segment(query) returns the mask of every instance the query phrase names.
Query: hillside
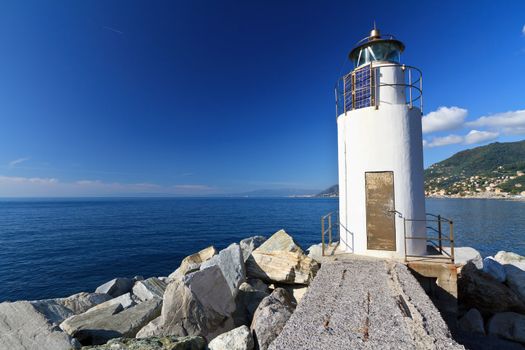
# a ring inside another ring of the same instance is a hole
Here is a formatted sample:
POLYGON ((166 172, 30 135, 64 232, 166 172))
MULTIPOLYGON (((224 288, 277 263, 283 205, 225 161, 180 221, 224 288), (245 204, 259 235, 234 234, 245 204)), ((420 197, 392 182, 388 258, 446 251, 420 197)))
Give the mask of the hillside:
POLYGON ((447 159, 431 166, 425 170, 425 190, 427 195, 455 195, 464 196, 480 194, 518 194, 525 191, 525 141, 502 143, 495 143, 459 152, 447 159))

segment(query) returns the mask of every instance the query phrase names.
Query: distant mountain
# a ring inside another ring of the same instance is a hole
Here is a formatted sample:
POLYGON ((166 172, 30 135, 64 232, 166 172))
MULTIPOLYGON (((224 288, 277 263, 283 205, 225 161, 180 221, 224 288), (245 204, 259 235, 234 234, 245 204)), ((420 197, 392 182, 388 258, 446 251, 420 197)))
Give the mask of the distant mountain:
POLYGON ((265 189, 257 190, 236 194, 236 196, 247 197, 292 197, 296 196, 303 197, 313 197, 318 190, 298 189, 288 189, 284 188, 282 189, 265 189))
POLYGON ((427 195, 454 195, 465 196, 479 194, 517 194, 525 191, 525 140, 517 142, 501 143, 497 142, 484 146, 462 151, 443 161, 434 164, 425 170, 425 189, 427 195))
POLYGON ((338 197, 339 195, 339 186, 336 184, 321 192, 315 195, 315 197, 338 197))

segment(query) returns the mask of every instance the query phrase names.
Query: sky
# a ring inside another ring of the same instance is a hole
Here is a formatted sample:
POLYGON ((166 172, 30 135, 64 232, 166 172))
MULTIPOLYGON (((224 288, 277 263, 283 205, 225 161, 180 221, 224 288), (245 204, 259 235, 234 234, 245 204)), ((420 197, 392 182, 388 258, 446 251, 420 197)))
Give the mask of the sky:
POLYGON ((357 41, 368 35, 374 21, 383 33, 392 33, 407 45, 401 62, 421 68, 424 79, 424 114, 423 121, 425 167, 463 150, 492 142, 518 141, 525 138, 525 2, 459 1, 420 2, 380 1, 358 3, 349 1, 53 1, 2 1, 0 8, 0 197, 52 196, 175 195, 187 196, 232 194, 261 189, 301 189, 315 191, 337 183, 337 138, 333 87, 339 76, 353 69, 346 56, 357 41))

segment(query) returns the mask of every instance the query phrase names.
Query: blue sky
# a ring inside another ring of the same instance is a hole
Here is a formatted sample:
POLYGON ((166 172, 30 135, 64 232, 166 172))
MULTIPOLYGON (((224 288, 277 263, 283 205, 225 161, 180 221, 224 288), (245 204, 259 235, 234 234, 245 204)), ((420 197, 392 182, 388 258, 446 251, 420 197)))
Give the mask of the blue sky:
POLYGON ((382 31, 394 34, 407 45, 402 61, 423 70, 425 106, 424 129, 426 167, 463 149, 492 142, 525 139, 525 3, 484 1, 392 2, 357 3, 346 1, 210 1, 52 1, 1 2, 0 11, 0 196, 65 196, 164 193, 174 195, 227 194, 266 188, 322 189, 337 182, 337 142, 333 90, 335 79, 352 68, 345 58, 354 43, 368 34, 374 19, 382 31))

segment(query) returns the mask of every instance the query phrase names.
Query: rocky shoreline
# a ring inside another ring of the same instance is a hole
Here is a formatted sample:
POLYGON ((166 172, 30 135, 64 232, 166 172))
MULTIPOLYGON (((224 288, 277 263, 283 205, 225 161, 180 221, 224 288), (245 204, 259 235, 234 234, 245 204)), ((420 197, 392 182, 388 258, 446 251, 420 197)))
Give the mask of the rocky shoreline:
POLYGON ((280 230, 267 239, 261 236, 247 238, 220 251, 211 246, 185 258, 174 272, 168 276, 152 277, 116 278, 101 285, 93 292, 83 292, 64 298, 30 301, 0 302, 0 350, 34 350, 107 349, 190 350, 211 349, 265 350, 279 334, 318 271, 320 264, 306 254, 296 242, 284 230, 280 230))

